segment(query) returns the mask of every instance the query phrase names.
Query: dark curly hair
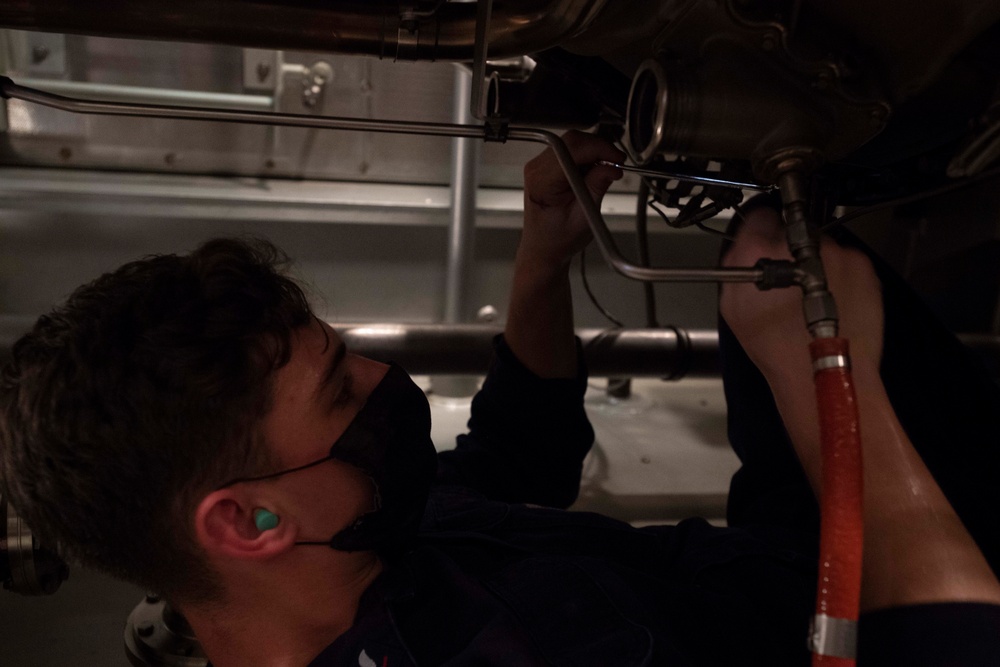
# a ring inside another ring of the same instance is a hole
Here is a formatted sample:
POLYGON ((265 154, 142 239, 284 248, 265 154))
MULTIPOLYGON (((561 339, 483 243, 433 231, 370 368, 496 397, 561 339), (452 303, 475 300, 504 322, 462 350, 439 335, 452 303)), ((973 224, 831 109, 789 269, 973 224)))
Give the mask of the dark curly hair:
POLYGON ((32 331, 16 342, 0 383, 0 481, 13 506, 41 538, 57 545, 64 557, 177 599, 200 601, 217 599, 223 592, 195 539, 192 517, 202 495, 232 478, 263 474, 277 468, 259 432, 260 421, 269 408, 272 373, 289 361, 291 332, 314 317, 301 288, 280 270, 288 259, 267 241, 222 240, 209 241, 187 256, 153 256, 126 265, 76 290, 63 306, 38 319, 32 331))

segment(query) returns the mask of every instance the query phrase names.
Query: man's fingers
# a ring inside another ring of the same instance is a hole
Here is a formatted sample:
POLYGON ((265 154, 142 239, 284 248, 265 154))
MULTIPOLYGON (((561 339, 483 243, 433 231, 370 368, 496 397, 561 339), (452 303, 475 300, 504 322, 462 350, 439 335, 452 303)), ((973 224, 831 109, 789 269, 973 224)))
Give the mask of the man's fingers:
POLYGON ((587 173, 584 180, 587 187, 595 201, 599 204, 614 181, 618 180, 623 176, 623 172, 619 169, 603 165, 596 165, 587 173))
POLYGON ((625 154, 608 141, 595 135, 575 130, 570 130, 564 134, 562 138, 577 165, 590 165, 602 160, 611 162, 622 163, 626 158, 625 154))
MULTIPOLYGON (((604 165, 595 165, 597 161, 621 162, 626 156, 607 141, 597 136, 570 129, 563 137, 574 163, 584 168, 592 167, 586 170, 585 183, 595 200, 601 198, 613 181, 621 177, 621 170, 604 165)), ((541 205, 562 205, 561 201, 569 192, 568 181, 552 149, 548 149, 526 164, 524 172, 526 188, 530 190, 529 195, 534 202, 541 205)))

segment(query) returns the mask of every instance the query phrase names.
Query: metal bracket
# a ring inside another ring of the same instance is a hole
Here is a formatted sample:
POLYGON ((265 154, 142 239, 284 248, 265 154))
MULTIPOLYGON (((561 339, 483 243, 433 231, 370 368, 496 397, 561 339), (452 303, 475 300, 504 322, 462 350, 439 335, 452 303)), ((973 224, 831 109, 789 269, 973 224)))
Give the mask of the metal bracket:
POLYGON ((509 119, 500 117, 489 116, 484 120, 484 140, 487 142, 493 142, 506 143, 510 133, 509 119))

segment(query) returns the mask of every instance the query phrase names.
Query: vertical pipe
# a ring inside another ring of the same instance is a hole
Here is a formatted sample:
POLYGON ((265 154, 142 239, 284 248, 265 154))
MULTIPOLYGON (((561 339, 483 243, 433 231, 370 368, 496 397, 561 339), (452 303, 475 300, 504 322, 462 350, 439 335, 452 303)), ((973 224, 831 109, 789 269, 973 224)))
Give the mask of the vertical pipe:
MULTIPOLYGON (((453 138, 452 142, 451 161, 451 216, 448 232, 448 247, 444 313, 444 323, 461 323, 465 317, 464 308, 474 233, 479 157, 481 140, 472 138, 453 138)), ((454 74, 455 90, 453 104, 453 123, 468 124, 475 122, 470 113, 471 75, 463 68, 456 65, 454 74)))
MULTIPOLYGON (((446 324, 456 324, 466 321, 467 295, 475 229, 476 197, 481 139, 457 137, 452 139, 451 162, 451 215, 448 231, 448 241, 443 320, 446 324)), ((456 66, 454 72, 453 123, 469 124, 474 122, 470 108, 472 85, 472 76, 464 67, 456 66)), ((471 396, 475 391, 475 379, 466 377, 439 376, 432 378, 432 392, 437 395, 449 397, 471 396)))

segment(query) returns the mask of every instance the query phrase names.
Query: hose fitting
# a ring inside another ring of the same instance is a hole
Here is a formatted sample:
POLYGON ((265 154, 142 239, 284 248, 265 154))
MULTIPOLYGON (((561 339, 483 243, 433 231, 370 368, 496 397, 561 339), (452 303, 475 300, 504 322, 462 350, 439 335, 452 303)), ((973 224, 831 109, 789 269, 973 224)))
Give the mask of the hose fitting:
POLYGON ((832 295, 829 290, 824 268, 820 256, 820 242, 817 228, 808 222, 808 183, 807 172, 816 158, 808 154, 791 153, 776 162, 774 169, 776 181, 782 198, 786 235, 790 251, 794 258, 803 292, 803 309, 807 327, 814 338, 835 338, 838 334, 838 312, 832 295))

